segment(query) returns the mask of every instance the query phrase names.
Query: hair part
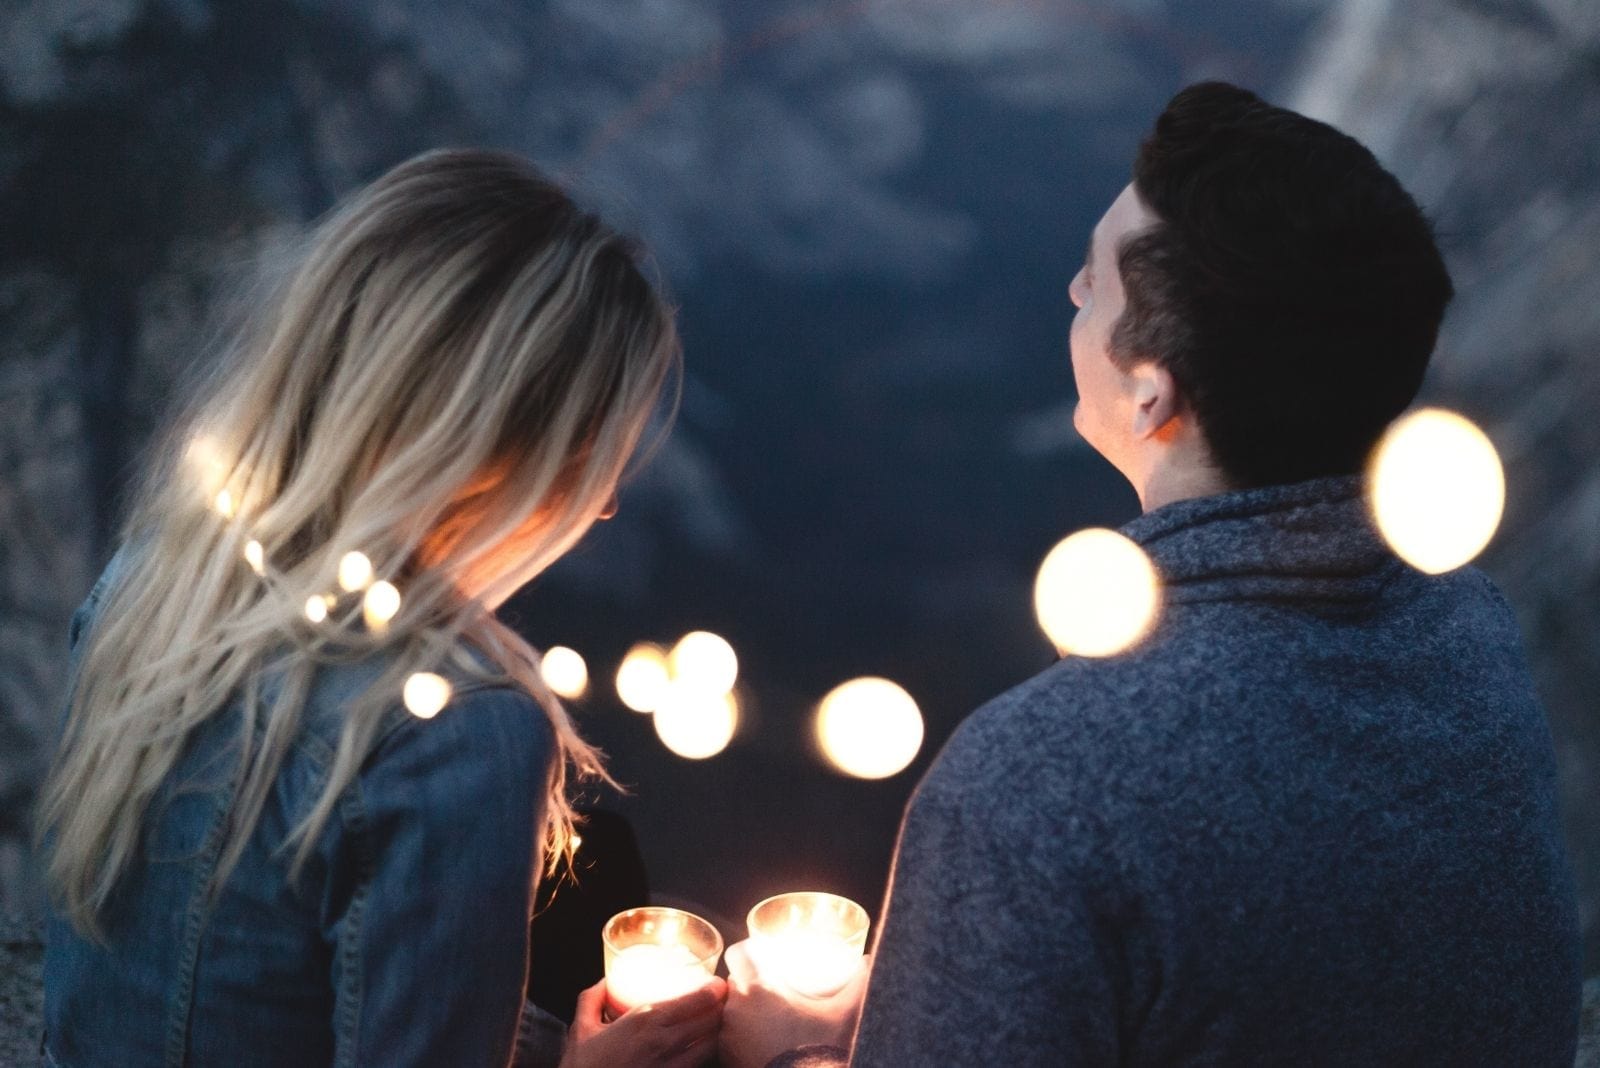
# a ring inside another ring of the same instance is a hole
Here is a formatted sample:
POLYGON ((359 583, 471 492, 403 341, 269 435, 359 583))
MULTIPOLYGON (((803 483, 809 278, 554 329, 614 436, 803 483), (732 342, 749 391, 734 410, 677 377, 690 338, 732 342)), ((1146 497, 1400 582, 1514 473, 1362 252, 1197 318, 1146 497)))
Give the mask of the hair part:
POLYGON ((1265 102, 1246 90, 1213 81, 1188 87, 1172 99, 1141 146, 1133 169, 1133 189, 1158 221, 1126 239, 1116 254, 1127 303, 1112 336, 1112 353, 1125 368, 1149 359, 1171 372, 1224 477, 1239 489, 1360 471, 1384 428, 1410 404, 1420 387, 1453 288, 1429 224, 1411 197, 1362 144, 1330 126, 1265 102))
POLYGON ((546 791, 546 846, 551 867, 570 849, 574 820, 568 776, 606 777, 599 753, 584 742, 540 676, 538 652, 486 610, 557 560, 600 516, 681 358, 671 310, 640 270, 639 252, 517 157, 484 151, 437 151, 400 164, 338 209, 312 233, 302 262, 210 377, 155 459, 124 532, 123 564, 81 652, 63 743, 43 788, 37 819, 50 891, 78 930, 97 938, 98 916, 139 847, 141 824, 152 799, 197 729, 236 701, 241 710, 235 791, 214 891, 239 859, 296 733, 318 665, 382 655, 392 659, 382 678, 346 708, 327 785, 288 841, 298 871, 399 699, 404 676, 459 660, 464 638, 540 702, 553 728, 557 757, 546 791), (375 575, 403 590, 402 610, 379 632, 361 627, 358 610, 309 627, 306 601, 336 588, 340 559, 352 549, 368 555, 375 575), (244 562, 245 546, 258 542, 263 575, 244 562), (263 701, 263 677, 276 680, 272 701, 263 701))

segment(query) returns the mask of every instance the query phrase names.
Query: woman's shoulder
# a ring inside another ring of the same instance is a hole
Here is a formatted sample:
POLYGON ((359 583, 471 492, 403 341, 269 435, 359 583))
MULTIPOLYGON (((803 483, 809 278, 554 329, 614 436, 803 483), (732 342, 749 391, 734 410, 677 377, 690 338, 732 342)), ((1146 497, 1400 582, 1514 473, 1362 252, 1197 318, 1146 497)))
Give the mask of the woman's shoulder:
POLYGON ((331 757, 346 726, 347 717, 358 703, 369 703, 378 716, 363 767, 392 757, 398 750, 480 752, 509 751, 543 764, 555 747, 550 717, 531 692, 499 672, 474 648, 462 642, 443 663, 426 671, 409 669, 396 652, 380 652, 352 662, 321 664, 315 670, 306 699, 306 718, 309 731, 331 757))

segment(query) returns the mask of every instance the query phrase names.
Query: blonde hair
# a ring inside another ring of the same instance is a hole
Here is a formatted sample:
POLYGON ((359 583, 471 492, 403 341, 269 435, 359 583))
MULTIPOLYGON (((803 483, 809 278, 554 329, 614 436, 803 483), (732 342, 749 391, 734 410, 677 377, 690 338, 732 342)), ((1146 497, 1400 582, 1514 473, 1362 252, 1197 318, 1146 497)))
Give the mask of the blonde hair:
POLYGON ((340 738, 323 793, 290 838, 299 870, 411 674, 453 661, 464 667, 463 638, 541 702, 553 730, 558 755, 547 788, 546 854, 551 865, 570 850, 574 814, 566 793, 569 773, 605 777, 603 766, 540 678, 538 654, 489 610, 568 550, 603 512, 681 356, 670 310, 640 270, 637 251, 516 157, 480 151, 440 151, 405 162, 362 191, 316 228, 304 257, 159 451, 124 532, 124 558, 82 652, 62 745, 44 786, 37 818, 49 887, 63 913, 86 935, 98 936, 97 916, 138 851, 144 813, 196 728, 237 700, 243 711, 233 809, 213 891, 237 862, 292 742, 317 665, 385 654, 393 662, 365 694, 344 708, 340 738), (341 559, 352 550, 368 556, 374 577, 403 590, 401 608, 385 625, 363 625, 359 592, 335 600, 341 559), (263 700, 262 675, 282 679, 270 703, 263 700), (307 619, 312 598, 329 608, 320 625, 307 619))

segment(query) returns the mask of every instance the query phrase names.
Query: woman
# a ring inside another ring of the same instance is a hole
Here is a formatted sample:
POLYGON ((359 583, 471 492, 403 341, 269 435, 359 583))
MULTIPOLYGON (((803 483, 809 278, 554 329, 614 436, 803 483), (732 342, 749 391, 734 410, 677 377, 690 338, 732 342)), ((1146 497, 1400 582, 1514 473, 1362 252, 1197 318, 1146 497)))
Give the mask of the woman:
MULTIPOLYGON (((120 552, 73 622, 75 683, 60 750, 41 797, 39 825, 53 907, 46 963, 46 1059, 56 1065, 503 1065, 529 1054, 537 1020, 524 1012, 529 912, 540 865, 570 851, 574 831, 566 775, 604 776, 598 760, 539 678, 537 654, 491 612, 611 512, 616 484, 680 355, 672 319, 626 243, 516 158, 481 152, 434 152, 398 166, 320 226, 301 265, 199 397, 147 479, 120 552)), ((562 1065, 692 1065, 715 1045, 721 982, 694 996, 602 1025, 598 990, 585 994, 562 1065)))

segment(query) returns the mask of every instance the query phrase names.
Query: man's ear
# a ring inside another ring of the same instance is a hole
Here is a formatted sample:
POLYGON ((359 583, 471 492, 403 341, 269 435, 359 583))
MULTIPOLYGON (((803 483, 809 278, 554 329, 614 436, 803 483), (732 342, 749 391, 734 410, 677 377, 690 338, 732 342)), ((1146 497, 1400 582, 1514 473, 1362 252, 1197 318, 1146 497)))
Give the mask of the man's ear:
POLYGON ((1178 427, 1175 421, 1182 412, 1182 403, 1175 379, 1167 369, 1152 362, 1144 362, 1135 366, 1130 373, 1134 409, 1132 431, 1136 439, 1170 435, 1178 427))

